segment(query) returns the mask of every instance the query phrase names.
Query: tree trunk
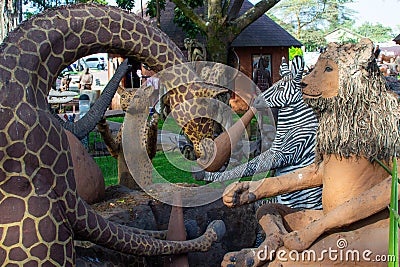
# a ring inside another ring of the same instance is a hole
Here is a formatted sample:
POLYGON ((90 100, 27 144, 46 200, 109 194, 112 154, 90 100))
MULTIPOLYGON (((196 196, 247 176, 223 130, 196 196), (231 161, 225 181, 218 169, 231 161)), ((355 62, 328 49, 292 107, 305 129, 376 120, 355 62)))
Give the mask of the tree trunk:
POLYGON ((208 60, 215 62, 226 64, 228 63, 228 53, 231 42, 230 37, 232 33, 226 26, 218 25, 215 22, 208 30, 206 34, 207 36, 207 42, 206 47, 208 60))
POLYGON ((22 1, 20 0, 4 0, 0 1, 0 43, 3 43, 2 42, 9 32, 18 26, 22 19, 22 1))

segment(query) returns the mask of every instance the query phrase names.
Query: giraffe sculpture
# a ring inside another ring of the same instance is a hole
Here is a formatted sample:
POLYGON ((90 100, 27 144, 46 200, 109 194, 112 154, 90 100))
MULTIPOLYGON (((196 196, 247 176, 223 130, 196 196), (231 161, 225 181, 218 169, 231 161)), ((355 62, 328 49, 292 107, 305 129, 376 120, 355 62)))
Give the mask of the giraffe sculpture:
MULTIPOLYGON (((121 252, 142 255, 150 255, 183 253, 191 251, 206 251, 223 233, 225 228, 222 221, 215 221, 211 223, 204 234, 195 240, 178 242, 159 240, 154 237, 161 237, 158 233, 141 231, 115 224, 106 220, 95 212, 77 195, 74 174, 67 137, 64 129, 48 110, 46 98, 52 84, 59 72, 69 64, 86 55, 101 51, 131 56, 157 69, 167 68, 171 65, 184 62, 184 57, 177 47, 163 33, 147 24, 136 16, 113 7, 90 4, 66 6, 46 11, 23 23, 14 31, 10 33, 0 46, 0 236, 0 265, 53 266, 74 266, 76 254, 73 243, 74 239, 86 240, 121 252)), ((188 97, 182 93, 180 97, 188 97)))

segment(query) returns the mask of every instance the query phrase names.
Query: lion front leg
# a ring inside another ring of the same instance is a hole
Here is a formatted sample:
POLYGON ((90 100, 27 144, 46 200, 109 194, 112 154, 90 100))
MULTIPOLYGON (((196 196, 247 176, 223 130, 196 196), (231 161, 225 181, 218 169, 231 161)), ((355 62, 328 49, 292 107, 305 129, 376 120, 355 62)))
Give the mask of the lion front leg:
POLYGON ((247 248, 237 252, 230 252, 225 255, 221 266, 225 267, 239 267, 243 266, 248 267, 262 266, 266 263, 274 260, 276 253, 283 245, 283 238, 287 233, 293 229, 299 229, 304 227, 314 220, 322 216, 322 210, 301 210, 293 209, 281 204, 275 203, 270 203, 264 205, 257 210, 257 218, 266 235, 265 239, 258 248, 247 248))
POLYGON ((302 251, 310 247, 313 242, 324 233, 332 229, 344 227, 375 214, 384 209, 390 204, 390 194, 392 177, 390 176, 370 189, 353 198, 332 210, 319 219, 312 222, 303 229, 291 232, 283 238, 285 247, 292 250, 302 251))

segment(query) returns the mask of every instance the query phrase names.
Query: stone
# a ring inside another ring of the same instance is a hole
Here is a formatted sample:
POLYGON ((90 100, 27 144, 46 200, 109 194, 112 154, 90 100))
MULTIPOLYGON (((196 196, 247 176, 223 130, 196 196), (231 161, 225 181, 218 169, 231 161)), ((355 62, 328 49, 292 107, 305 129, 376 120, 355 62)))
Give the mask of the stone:
MULTIPOLYGON (((193 239, 201 235, 212 220, 220 219, 224 221, 226 226, 226 233, 220 242, 213 244, 212 248, 207 252, 188 253, 189 267, 219 267, 222 261, 224 255, 228 252, 238 250, 244 247, 253 247, 255 243, 258 230, 258 224, 255 215, 255 208, 253 204, 246 205, 235 208, 229 208, 224 205, 221 198, 209 204, 197 207, 187 208, 183 208, 183 213, 186 230, 188 235, 187 239, 193 239)), ((112 221, 126 225, 149 230, 167 230, 171 212, 171 206, 151 198, 144 192, 133 190, 123 186, 119 185, 107 187, 105 201, 91 205, 98 213, 112 221)), ((147 257, 148 266, 163 266, 164 261, 169 256, 160 256, 156 257, 147 257)), ((88 253, 78 249, 78 257, 81 261, 82 257, 87 260, 86 255, 94 248, 90 248, 88 253)), ((130 256, 126 255, 126 257, 119 259, 119 262, 130 262, 130 256)), ((156 190, 161 191, 166 187, 158 186, 156 190)), ((104 264, 104 258, 98 260, 104 264)), ((100 248, 96 247, 97 254, 100 248)), ((105 248, 103 253, 108 253, 105 248)))
MULTIPOLYGON (((224 221, 226 226, 226 232, 220 243, 215 243, 208 252, 188 253, 189 262, 189 266, 193 267, 216 266, 220 266, 224 255, 228 252, 238 250, 244 247, 253 247, 255 243, 258 228, 258 224, 255 215, 254 205, 252 204, 234 208, 229 208, 224 205, 221 199, 203 206, 190 208, 184 208, 184 217, 186 226, 193 224, 195 220, 200 230, 197 236, 204 232, 208 224, 213 220, 220 219, 224 221)), ((159 226, 164 227, 168 220, 171 208, 170 206, 159 202, 154 202, 152 208, 156 215, 155 217, 159 226)), ((195 236, 191 236, 193 239, 195 236)))

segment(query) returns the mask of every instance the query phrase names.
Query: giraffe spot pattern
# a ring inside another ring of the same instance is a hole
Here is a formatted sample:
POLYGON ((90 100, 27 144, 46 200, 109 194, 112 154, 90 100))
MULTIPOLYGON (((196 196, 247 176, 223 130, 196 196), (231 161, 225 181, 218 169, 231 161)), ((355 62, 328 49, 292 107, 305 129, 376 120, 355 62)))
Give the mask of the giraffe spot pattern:
MULTIPOLYGON (((77 194, 74 174, 68 141, 63 129, 47 110, 47 95, 59 72, 69 64, 86 55, 97 52, 117 52, 128 57, 133 57, 146 63, 157 71, 185 62, 182 52, 159 30, 150 26, 134 15, 116 8, 90 4, 84 5, 66 6, 49 10, 25 22, 15 31, 10 33, 0 48, 0 223, 0 240, 4 241, 0 249, 0 265, 16 266, 23 264, 27 266, 73 266, 75 262, 74 237, 81 237, 128 253, 145 254, 175 253, 209 248, 214 238, 209 235, 200 241, 186 242, 184 246, 178 243, 164 242, 141 235, 136 235, 122 227, 109 222, 92 211, 77 194)), ((187 70, 182 70, 183 77, 173 77, 168 85, 182 84, 194 75, 187 70)), ((177 93, 171 100, 172 104, 186 99, 187 89, 177 93)), ((204 88, 203 95, 210 94, 204 88)))

